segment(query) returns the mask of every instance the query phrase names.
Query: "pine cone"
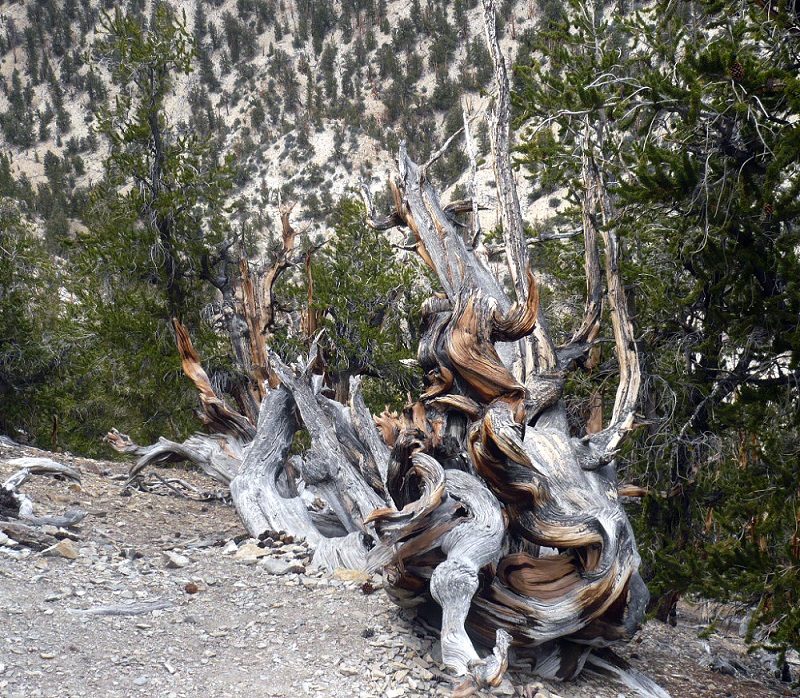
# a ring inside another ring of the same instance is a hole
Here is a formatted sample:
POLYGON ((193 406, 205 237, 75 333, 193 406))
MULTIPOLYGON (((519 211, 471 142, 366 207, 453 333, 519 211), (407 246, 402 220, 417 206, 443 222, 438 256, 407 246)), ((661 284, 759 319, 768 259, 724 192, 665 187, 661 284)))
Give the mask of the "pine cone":
POLYGON ((739 82, 743 80, 745 73, 744 68, 740 62, 734 61, 730 68, 730 72, 732 77, 734 81, 739 82))
POLYGON ((769 218, 770 217, 774 214, 774 207, 772 203, 771 202, 767 202, 763 207, 763 211, 765 216, 769 218))

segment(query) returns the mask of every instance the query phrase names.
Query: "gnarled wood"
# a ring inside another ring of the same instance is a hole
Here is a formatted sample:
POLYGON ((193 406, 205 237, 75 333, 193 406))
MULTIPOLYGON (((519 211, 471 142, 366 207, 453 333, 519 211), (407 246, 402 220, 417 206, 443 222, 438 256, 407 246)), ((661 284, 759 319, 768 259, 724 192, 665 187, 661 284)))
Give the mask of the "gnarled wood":
MULTIPOLYGON (((639 385, 639 362, 619 271, 619 247, 610 220, 607 196, 589 155, 585 163, 584 237, 586 248, 587 299, 584 319, 570 341, 557 352, 546 327, 533 275, 510 160, 509 88, 505 64, 496 35, 493 0, 483 0, 488 44, 494 62, 497 93, 492 122, 492 144, 510 278, 516 292, 513 303, 481 253, 466 244, 457 214, 476 211, 476 197, 444 207, 426 173, 428 163, 420 166, 400 147, 397 178, 392 183, 393 211, 380 217, 365 197, 372 225, 380 230, 401 225, 411 229, 419 257, 436 274, 443 292, 425 302, 418 362, 425 376, 425 391, 398 414, 386 412, 373 421, 354 378, 348 406, 322 393, 315 342, 306 361, 294 368, 273 352, 253 362, 261 403, 258 422, 231 409, 215 394, 183 327, 175 323, 184 370, 199 390, 204 423, 221 439, 214 450, 203 452, 212 436, 202 436, 202 443, 163 443, 143 449, 116 432, 108 437, 118 449, 140 456, 132 474, 151 463, 186 457, 230 484, 231 497, 248 531, 256 538, 280 529, 307 540, 315 549, 314 562, 323 567, 382 568, 389 597, 432 623, 442 624, 442 660, 456 675, 467 676, 456 692, 464 696, 501 681, 510 647, 534 660, 536 671, 547 677, 572 678, 589 662, 593 651, 630 639, 642 620, 648 593, 638 573, 639 554, 619 496, 635 491, 617 484, 614 456, 632 425, 639 385), (562 398, 567 371, 585 359, 599 332, 604 282, 621 376, 613 412, 606 428, 570 433, 562 398), (290 455, 296 432, 304 429, 311 444, 302 454, 290 455), (598 238, 603 240, 605 274, 601 278, 598 238), (256 369, 270 364, 270 375, 256 369)), ((250 338, 258 327, 257 292, 244 279, 250 338)), ((285 215, 284 251, 292 251, 294 238, 285 215)), ((465 115, 466 142, 473 162, 475 155, 465 115)))
MULTIPOLYGON (((515 646, 531 649, 544 672, 566 679, 580 672, 592 647, 606 646, 631 637, 642 619, 648 594, 638 574, 639 559, 630 525, 620 505, 612 454, 629 427, 638 390, 638 364, 619 274, 616 239, 606 225, 601 232, 605 249, 605 278, 622 378, 610 426, 586 440, 571 437, 560 403, 565 371, 597 338, 600 316, 600 273, 596 227, 589 209, 602 199, 597 180, 589 180, 585 213, 587 256, 587 306, 584 321, 559 361, 544 325, 532 292, 513 314, 520 331, 509 333, 510 301, 447 219, 429 182, 401 147, 394 213, 388 218, 412 228, 421 258, 437 273, 449 302, 434 301, 425 309, 427 326, 418 355, 429 386, 422 398, 423 423, 393 425, 389 489, 409 526, 399 533, 385 525, 398 517, 390 508, 373 516, 378 534, 396 550, 387 568, 390 594, 403 605, 414 605, 420 613, 436 616, 435 599, 442 608, 443 661, 460 674, 477 655, 468 634, 489 646, 498 631, 508 632, 515 646), (443 447, 443 434, 460 435, 467 469, 484 481, 513 527, 495 524, 487 526, 503 551, 488 573, 489 582, 479 588, 463 556, 450 558, 445 540, 463 530, 464 522, 449 528, 453 518, 460 520, 469 508, 453 509, 447 487, 432 509, 430 488, 416 489, 407 485, 422 451, 455 463, 443 447), (500 339, 517 339, 536 331, 536 365, 521 373, 514 369, 522 351, 496 344, 500 339)), ((493 2, 484 0, 488 38, 495 64, 498 90, 493 145, 510 269, 519 297, 526 298, 524 237, 508 156, 507 76, 494 32, 493 2)))
POLYGON ((230 408, 223 399, 216 394, 205 371, 202 366, 200 358, 193 345, 187 329, 178 319, 173 319, 173 324, 175 331, 178 350, 180 355, 183 372, 194 384, 197 389, 201 405, 202 412, 199 416, 204 425, 215 433, 226 434, 234 438, 247 441, 253 440, 254 432, 253 425, 246 417, 230 408))

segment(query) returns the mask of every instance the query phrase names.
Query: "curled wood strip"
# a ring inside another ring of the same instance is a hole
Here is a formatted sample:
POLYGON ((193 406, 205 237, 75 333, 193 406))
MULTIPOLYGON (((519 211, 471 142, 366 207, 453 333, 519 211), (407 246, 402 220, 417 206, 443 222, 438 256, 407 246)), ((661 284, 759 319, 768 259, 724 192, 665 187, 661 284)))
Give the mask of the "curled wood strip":
POLYGON ((178 319, 174 317, 173 321, 183 372, 194 384, 198 391, 202 408, 202 413, 201 417, 204 424, 217 433, 224 434, 249 442, 255 434, 254 426, 246 417, 233 410, 220 398, 216 394, 205 371, 202 366, 200 357, 193 345, 187 329, 178 319))
POLYGON ((483 402, 490 402, 502 396, 519 403, 524 399, 524 388, 510 373, 500 358, 491 339, 495 306, 480 293, 469 293, 465 291, 459 295, 446 338, 446 350, 450 361, 458 373, 483 402))
POLYGON ((515 303, 505 314, 495 312, 492 325, 491 336, 494 341, 515 341, 529 335, 535 328, 539 313, 539 291, 532 272, 529 267, 527 271, 528 281, 527 299, 525 303, 515 303))
POLYGON ((395 412, 385 410, 379 415, 373 418, 380 432, 384 443, 389 447, 394 447, 400 432, 402 424, 399 415, 395 412))

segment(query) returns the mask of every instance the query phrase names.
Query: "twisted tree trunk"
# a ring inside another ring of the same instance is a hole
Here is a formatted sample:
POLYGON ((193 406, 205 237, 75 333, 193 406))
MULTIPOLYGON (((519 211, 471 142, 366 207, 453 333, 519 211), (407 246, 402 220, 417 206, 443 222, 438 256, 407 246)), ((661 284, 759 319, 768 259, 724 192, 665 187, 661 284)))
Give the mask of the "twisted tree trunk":
MULTIPOLYGON (((464 696, 501 681, 510 646, 543 676, 569 680, 581 671, 593 651, 629 639, 638 628, 649 596, 637 570, 640 562, 631 526, 621 505, 613 458, 632 426, 639 387, 639 361, 618 267, 618 244, 610 228, 595 223, 605 195, 589 154, 584 162, 587 295, 586 316, 569 343, 557 348, 543 322, 537 287, 527 259, 521 215, 509 161, 508 82, 494 31, 494 3, 484 0, 488 37, 496 69, 498 104, 493 116, 493 145, 510 277, 518 296, 515 303, 481 257, 468 247, 453 221, 452 210, 477 212, 477 201, 444 207, 425 172, 400 146, 393 211, 381 218, 369 211, 374 228, 405 226, 413 232, 418 254, 437 276, 444 293, 425 302, 418 360, 425 373, 426 391, 400 415, 372 417, 362 399, 359 377, 351 378, 349 405, 324 396, 315 343, 304 365, 289 367, 263 346, 257 347, 260 411, 256 425, 216 396, 183 329, 175 323, 185 371, 200 391, 203 419, 216 435, 197 435, 203 444, 137 446, 112 433, 118 447, 141 455, 132 475, 150 463, 177 458, 193 445, 193 460, 226 485, 245 527, 256 538, 280 529, 305 539, 315 547, 314 563, 329 569, 344 566, 383 571, 391 599, 441 627, 442 658, 453 673, 467 677, 456 693, 464 696), (605 429, 596 424, 581 438, 570 434, 562 398, 566 373, 587 359, 599 332, 603 287, 611 317, 620 377, 613 413, 605 429), (301 455, 289 456, 297 430, 306 430, 312 446, 301 455), (481 658, 479 647, 495 647, 490 656, 481 658), (603 240, 604 265, 597 245, 603 240)), ((644 682, 643 695, 659 695, 658 688, 644 682)), ((606 671, 608 658, 595 660, 606 671)))

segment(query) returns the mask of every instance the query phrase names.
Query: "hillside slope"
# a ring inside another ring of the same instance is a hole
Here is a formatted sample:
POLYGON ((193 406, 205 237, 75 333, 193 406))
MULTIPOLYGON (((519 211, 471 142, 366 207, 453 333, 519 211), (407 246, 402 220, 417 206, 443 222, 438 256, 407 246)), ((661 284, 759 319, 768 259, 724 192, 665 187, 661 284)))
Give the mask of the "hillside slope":
MULTIPOLYGON (((237 171, 236 216, 267 230, 276 223, 278 199, 299 201, 298 215, 321 222, 335 200, 364 180, 375 193, 383 192, 400 139, 409 138, 412 155, 425 158, 462 124, 461 96, 468 96, 473 113, 487 109, 491 67, 483 39, 480 4, 474 0, 411 2, 376 0, 325 3, 291 0, 169 0, 195 38, 198 54, 193 74, 181 80, 168 104, 168 118, 189 131, 208 135, 221 153, 234 153, 237 171)), ((99 1, 46 0, 37 2, 14 2, 0 6, 0 121, 13 176, 27 178, 34 190, 47 182, 47 153, 63 158, 72 187, 88 187, 100 181, 106 144, 93 133, 94 115, 117 96, 106 66, 92 51, 111 3, 99 1)), ((509 60, 522 53, 536 21, 535 2, 502 2, 502 45, 509 60)), ((451 195, 465 175, 466 159, 458 144, 432 169, 435 179, 451 195)), ((493 174, 480 157, 478 178, 480 199, 493 205, 493 174)), ((126 11, 148 17, 155 9, 150 1, 131 0, 126 11)), ((489 150, 484 118, 477 118, 474 126, 482 154, 489 150)), ((532 222, 547 212, 546 200, 527 211, 532 222)), ((76 226, 68 211, 54 226, 76 226)), ((493 226, 497 216, 491 209, 485 220, 493 226)))

